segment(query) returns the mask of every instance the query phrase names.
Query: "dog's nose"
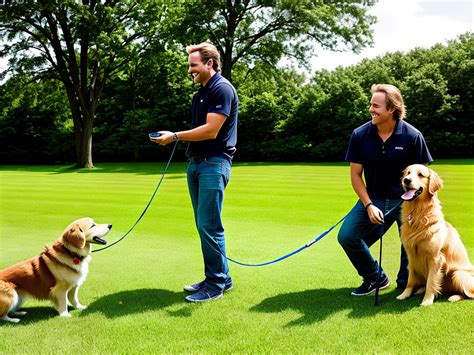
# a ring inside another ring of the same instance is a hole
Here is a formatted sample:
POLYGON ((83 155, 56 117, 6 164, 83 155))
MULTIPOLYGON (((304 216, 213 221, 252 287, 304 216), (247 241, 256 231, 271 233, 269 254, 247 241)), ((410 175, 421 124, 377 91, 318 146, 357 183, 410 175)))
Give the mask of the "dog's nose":
POLYGON ((109 224, 108 227, 109 230, 112 229, 112 224, 109 224))
POLYGON ((403 183, 406 185, 408 185, 413 181, 407 177, 403 179, 403 183))

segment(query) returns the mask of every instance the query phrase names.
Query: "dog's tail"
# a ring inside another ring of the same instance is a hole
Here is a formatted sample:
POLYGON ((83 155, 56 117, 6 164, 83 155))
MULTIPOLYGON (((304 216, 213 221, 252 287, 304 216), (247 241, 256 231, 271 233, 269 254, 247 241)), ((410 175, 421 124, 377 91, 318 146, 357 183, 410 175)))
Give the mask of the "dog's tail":
POLYGON ((471 267, 455 270, 452 274, 452 282, 455 288, 463 293, 467 298, 474 299, 474 267, 470 266, 471 267))
POLYGON ((4 281, 0 279, 0 318, 2 318, 8 314, 16 305, 18 301, 18 296, 15 290, 15 285, 9 282, 4 281))

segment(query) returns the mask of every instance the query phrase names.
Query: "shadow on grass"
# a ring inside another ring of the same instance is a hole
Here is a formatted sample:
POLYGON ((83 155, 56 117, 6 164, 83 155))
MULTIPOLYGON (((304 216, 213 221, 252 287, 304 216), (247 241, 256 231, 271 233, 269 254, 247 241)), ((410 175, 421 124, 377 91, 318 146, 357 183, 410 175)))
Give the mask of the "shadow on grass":
POLYGON ((104 296, 89 304, 87 308, 81 312, 80 316, 86 316, 95 313, 101 313, 108 318, 116 318, 128 315, 142 313, 159 310, 178 304, 182 304, 184 308, 174 311, 167 311, 170 316, 175 317, 188 317, 192 315, 192 310, 197 308, 192 307, 183 300, 184 296, 183 292, 173 292, 168 290, 158 289, 138 289, 136 290, 128 290, 104 296))
POLYGON ((294 326, 308 325, 322 321, 336 313, 343 311, 349 311, 348 318, 364 318, 371 317, 381 314, 392 314, 403 313, 419 305, 421 298, 414 296, 408 300, 402 301, 394 299, 402 292, 396 289, 389 292, 382 292, 379 296, 379 306, 374 306, 374 296, 355 297, 350 295, 352 288, 342 288, 340 289, 318 289, 282 294, 265 299, 261 303, 250 308, 251 312, 272 313, 276 313, 291 309, 300 313, 302 316, 298 319, 292 321, 286 325, 287 327, 294 326))
POLYGON ((17 323, 8 322, 0 320, 0 328, 6 326, 23 326, 58 317, 58 312, 51 306, 41 306, 39 307, 22 307, 20 311, 26 311, 28 314, 21 316, 12 316, 12 318, 19 318, 21 322, 17 323))
MULTIPOLYGON (((160 289, 138 289, 124 291, 104 296, 87 305, 87 308, 81 311, 76 311, 72 306, 68 306, 69 311, 73 317, 84 317, 94 313, 102 313, 106 318, 112 319, 134 314, 138 314, 163 309, 175 305, 183 305, 178 310, 167 310, 168 316, 182 318, 192 316, 192 312, 197 309, 196 304, 191 304, 184 302, 184 292, 176 292, 160 289)), ((9 326, 27 325, 59 317, 57 311, 51 306, 30 307, 20 308, 28 313, 19 317, 22 320, 18 323, 13 323, 0 320, 0 327, 9 326)))

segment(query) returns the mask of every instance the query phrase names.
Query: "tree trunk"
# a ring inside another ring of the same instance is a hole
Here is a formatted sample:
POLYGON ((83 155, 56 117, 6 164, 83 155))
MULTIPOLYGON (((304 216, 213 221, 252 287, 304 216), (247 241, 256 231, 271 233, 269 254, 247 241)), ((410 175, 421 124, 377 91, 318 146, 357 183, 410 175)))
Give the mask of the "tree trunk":
POLYGON ((74 86, 63 82, 66 90, 72 113, 74 125, 74 136, 76 155, 77 168, 92 168, 94 167, 92 159, 92 142, 93 120, 95 113, 90 113, 90 111, 82 107, 78 99, 78 95, 75 90, 74 86))
POLYGON ((232 70, 232 48, 228 49, 229 48, 226 48, 226 52, 222 55, 222 66, 221 75, 231 82, 232 82, 232 74, 231 76, 232 70))
POLYGON ((83 124, 80 143, 79 153, 78 168, 94 168, 92 157, 92 136, 93 122, 92 118, 88 117, 83 117, 83 124))

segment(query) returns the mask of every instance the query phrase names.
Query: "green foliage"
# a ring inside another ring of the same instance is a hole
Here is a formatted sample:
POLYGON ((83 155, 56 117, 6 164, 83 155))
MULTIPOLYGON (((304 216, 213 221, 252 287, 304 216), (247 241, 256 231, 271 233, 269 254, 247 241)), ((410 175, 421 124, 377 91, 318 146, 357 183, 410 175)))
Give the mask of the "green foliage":
POLYGON ((62 89, 57 81, 27 82, 25 77, 16 76, 8 81, 0 88, 3 99, 0 104, 0 161, 5 162, 27 164, 32 163, 58 161, 72 161, 74 156, 74 143, 72 137, 72 121, 66 98, 62 89))
MULTIPOLYGON (((240 99, 237 161, 343 161, 351 130, 369 120, 368 109, 371 85, 375 83, 392 83, 402 90, 407 108, 407 120, 424 134, 434 158, 474 156, 473 98, 474 90, 474 36, 465 34, 445 45, 437 45, 429 49, 416 49, 405 54, 395 52, 345 68, 340 67, 333 71, 320 70, 309 81, 292 69, 277 69, 262 60, 251 67, 241 62, 235 63, 233 79, 240 99)), ((158 130, 186 130, 189 126, 189 114, 192 95, 196 88, 187 74, 186 54, 182 45, 171 45, 166 41, 154 41, 146 53, 132 59, 111 77, 109 86, 104 88, 94 123, 94 153, 98 161, 133 160, 138 161, 165 160, 170 151, 149 142, 147 132, 158 130)), ((0 87, 4 94, 0 124, 2 137, 1 160, 12 162, 55 161, 69 160, 71 152, 66 152, 72 139, 70 114, 65 113, 66 104, 63 97, 41 80, 27 86, 36 93, 25 95, 21 85, 29 76, 16 76, 0 87), (29 147, 24 133, 40 113, 44 122, 35 126, 36 135, 41 134, 42 140, 29 147), (34 96, 42 100, 31 101, 34 96)), ((177 159, 184 159, 185 144, 180 144, 177 159)))
POLYGON ((371 25, 375 22, 375 18, 366 13, 376 1, 331 1, 309 0, 290 1, 286 0, 238 0, 234 1, 220 0, 192 0, 186 2, 185 18, 177 26, 179 35, 185 42, 189 41, 188 33, 192 31, 194 39, 209 40, 215 44, 220 51, 223 63, 223 75, 231 80, 233 66, 239 62, 251 68, 261 61, 275 67, 283 56, 295 58, 299 65, 306 65, 316 43, 325 48, 338 49, 343 48, 358 52, 364 47, 372 43, 371 25))

